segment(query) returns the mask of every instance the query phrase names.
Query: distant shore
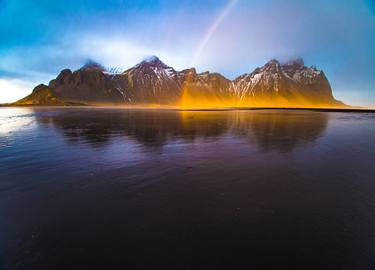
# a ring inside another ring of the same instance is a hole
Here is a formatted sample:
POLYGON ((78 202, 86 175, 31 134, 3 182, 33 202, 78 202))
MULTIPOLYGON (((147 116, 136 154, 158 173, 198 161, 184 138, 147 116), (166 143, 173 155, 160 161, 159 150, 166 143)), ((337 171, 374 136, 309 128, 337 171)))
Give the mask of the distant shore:
POLYGON ((285 111, 290 110, 296 111, 297 110, 319 111, 332 112, 354 112, 371 113, 375 113, 375 108, 368 108, 354 107, 342 108, 306 107, 235 107, 201 108, 184 108, 176 106, 131 106, 109 105, 83 105, 55 106, 31 105, 20 105, 4 104, 0 104, 0 108, 18 108, 16 107, 23 108, 88 108, 86 109, 95 108, 111 109, 144 110, 163 110, 186 111, 225 111, 248 110, 281 110, 285 111))

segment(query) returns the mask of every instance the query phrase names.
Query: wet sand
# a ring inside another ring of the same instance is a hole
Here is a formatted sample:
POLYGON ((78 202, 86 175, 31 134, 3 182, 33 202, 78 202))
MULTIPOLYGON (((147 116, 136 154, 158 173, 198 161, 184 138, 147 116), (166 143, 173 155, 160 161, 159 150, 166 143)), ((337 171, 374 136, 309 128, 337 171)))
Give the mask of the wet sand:
POLYGON ((375 155, 375 114, 341 111, 276 110, 185 111, 108 108, 0 108, 0 269, 244 269, 371 269, 375 267, 375 169, 373 162, 375 155))

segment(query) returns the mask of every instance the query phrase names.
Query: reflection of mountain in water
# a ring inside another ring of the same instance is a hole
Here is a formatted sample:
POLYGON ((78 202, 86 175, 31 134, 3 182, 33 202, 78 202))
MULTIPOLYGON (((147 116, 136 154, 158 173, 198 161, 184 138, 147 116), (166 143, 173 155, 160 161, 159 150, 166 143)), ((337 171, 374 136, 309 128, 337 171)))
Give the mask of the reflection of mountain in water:
POLYGON ((129 110, 97 110, 93 111, 83 110, 67 110, 54 114, 39 114, 37 118, 38 122, 62 130, 69 141, 77 141, 82 140, 95 146, 106 144, 112 138, 124 136, 135 140, 145 146, 160 147, 172 140, 180 139, 191 142, 197 139, 217 139, 226 132, 230 133, 238 138, 246 138, 255 143, 264 151, 276 150, 281 151, 291 151, 297 146, 312 142, 322 134, 327 126, 328 118, 327 114, 318 112, 256 111, 205 111, 183 111, 129 110))
POLYGON ((71 141, 83 140, 91 144, 98 146, 108 142, 112 137, 125 136, 136 140, 146 146, 161 146, 167 143, 168 140, 177 139, 192 141, 198 138, 216 138, 225 132, 228 126, 227 118, 219 114, 200 113, 196 114, 188 114, 170 111, 138 110, 99 110, 95 111, 77 110, 69 111, 71 110, 55 114, 39 115, 37 118, 38 122, 63 130, 65 136, 71 141))
POLYGON ((261 111, 253 113, 238 112, 235 124, 234 133, 241 136, 248 137, 255 141, 260 148, 265 151, 276 150, 283 152, 287 152, 292 151, 295 147, 313 142, 322 135, 326 128, 328 120, 328 117, 326 113, 316 112, 292 111, 261 111))

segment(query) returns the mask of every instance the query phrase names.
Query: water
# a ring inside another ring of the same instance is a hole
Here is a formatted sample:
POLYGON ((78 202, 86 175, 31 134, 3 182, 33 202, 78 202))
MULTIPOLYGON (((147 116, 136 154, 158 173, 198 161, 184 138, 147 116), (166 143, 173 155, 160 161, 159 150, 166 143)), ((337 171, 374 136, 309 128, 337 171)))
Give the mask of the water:
POLYGON ((375 269, 375 114, 301 111, 221 111, 190 112, 79 108, 0 108, 0 269, 270 269, 375 269))

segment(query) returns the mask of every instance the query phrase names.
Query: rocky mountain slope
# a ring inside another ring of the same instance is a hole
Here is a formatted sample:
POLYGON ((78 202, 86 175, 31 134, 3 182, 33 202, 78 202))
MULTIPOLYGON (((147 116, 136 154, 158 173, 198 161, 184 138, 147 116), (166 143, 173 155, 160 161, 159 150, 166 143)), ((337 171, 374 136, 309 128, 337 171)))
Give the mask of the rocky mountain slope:
POLYGON ((312 104, 323 105, 336 104, 329 82, 323 72, 313 67, 305 67, 302 59, 297 59, 281 65, 277 60, 272 60, 262 67, 255 70, 252 73, 243 75, 234 80, 234 90, 238 98, 240 103, 248 104, 263 105, 282 104, 289 105, 295 104, 306 105, 312 104))
POLYGON ((256 69, 250 73, 242 75, 231 81, 220 74, 207 72, 197 73, 194 68, 178 71, 167 65, 156 57, 151 57, 121 73, 106 70, 103 66, 91 61, 87 62, 81 69, 72 72, 69 68, 61 71, 57 78, 51 81, 48 86, 44 85, 37 86, 29 96, 15 103, 23 105, 61 105, 74 103, 97 104, 128 104, 141 105, 145 104, 178 105, 189 107, 236 106, 283 106, 287 107, 310 106, 344 106, 341 102, 336 101, 333 96, 331 87, 324 73, 314 67, 306 67, 301 59, 294 60, 284 64, 280 63, 276 60, 271 60, 262 67, 256 69))
POLYGON ((28 96, 16 102, 17 105, 43 105, 54 106, 67 105, 67 103, 62 99, 58 97, 54 94, 50 88, 42 84, 34 88, 33 92, 28 96))

